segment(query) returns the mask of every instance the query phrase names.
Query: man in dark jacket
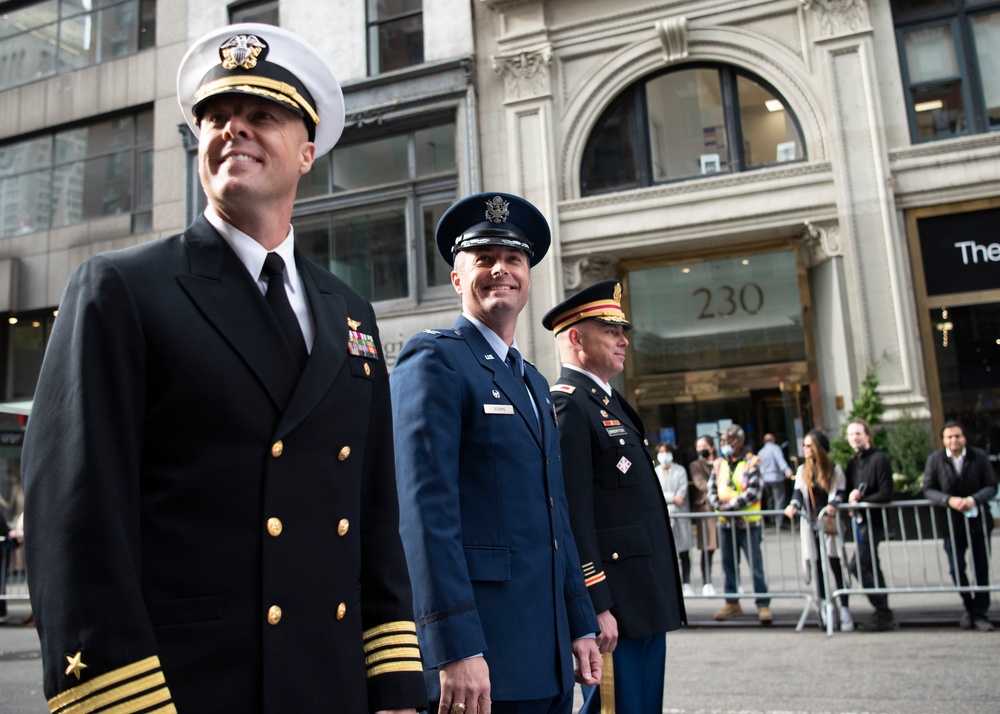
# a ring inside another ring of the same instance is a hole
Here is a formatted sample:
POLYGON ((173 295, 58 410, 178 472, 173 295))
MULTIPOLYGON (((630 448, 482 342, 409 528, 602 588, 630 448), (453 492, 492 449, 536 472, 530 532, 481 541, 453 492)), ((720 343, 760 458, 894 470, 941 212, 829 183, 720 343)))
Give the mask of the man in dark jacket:
MULTIPOLYGON (((615 711, 648 714, 662 712, 665 662, 665 633, 679 628, 685 617, 675 550, 666 503, 654 469, 642 420, 621 394, 612 388, 608 381, 622 371, 628 342, 623 331, 632 328, 621 309, 622 283, 609 279, 583 289, 547 312, 541 323, 556 335, 562 366, 561 376, 551 390, 558 420, 563 459, 563 471, 572 528, 578 547, 583 575, 601 627, 597 642, 605 658, 612 652, 615 711)), ((599 698, 591 691, 581 712, 597 712, 600 699, 609 699, 608 686, 599 698)))
MULTIPOLYGON (((993 523, 988 504, 997 493, 997 480, 986 453, 975 447, 968 446, 962 425, 954 420, 944 424, 942 435, 944 448, 933 453, 927 460, 924 475, 924 496, 941 507, 936 510, 939 533, 942 535, 953 581, 960 587, 970 587, 965 565, 966 550, 971 546, 976 585, 989 586, 989 554, 987 546, 993 523)), ((994 629, 987 616, 990 600, 989 591, 961 593, 965 611, 960 622, 962 628, 988 632, 994 629)))
POLYGON ((30 592, 41 643, 45 690, 52 712, 238 712, 242 714, 414 712, 426 702, 406 564, 398 529, 389 384, 372 306, 349 286, 296 251, 290 220, 299 177, 337 142, 345 119, 341 89, 323 57, 287 29, 243 23, 218 30, 197 41, 181 63, 177 90, 185 117, 199 138, 199 173, 209 206, 184 234, 88 259, 71 276, 46 352, 23 449, 30 592))
MULTIPOLYGON (((884 452, 872 446, 872 435, 870 425, 862 419, 857 418, 849 422, 846 433, 847 440, 856 453, 848 463, 846 475, 850 503, 868 502, 873 503, 889 503, 892 498, 892 471, 891 462, 884 452)), ((879 545, 885 538, 882 515, 878 509, 858 509, 855 515, 856 557, 851 560, 850 571, 859 577, 864 588, 883 588, 885 583, 880 565, 878 551, 879 545)), ((875 611, 870 621, 859 623, 858 628, 864 631, 884 631, 897 629, 898 625, 888 604, 888 595, 872 593, 867 596, 875 611)))

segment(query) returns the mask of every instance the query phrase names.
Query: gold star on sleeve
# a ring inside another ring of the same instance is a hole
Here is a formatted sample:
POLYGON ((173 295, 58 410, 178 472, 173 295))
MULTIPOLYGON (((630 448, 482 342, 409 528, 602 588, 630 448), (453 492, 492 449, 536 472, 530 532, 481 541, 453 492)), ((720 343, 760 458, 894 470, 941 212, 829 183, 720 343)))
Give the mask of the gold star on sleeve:
POLYGON ((76 679, 80 680, 82 670, 89 666, 82 661, 82 651, 78 651, 74 656, 66 656, 68 665, 65 671, 66 676, 75 675, 76 679))

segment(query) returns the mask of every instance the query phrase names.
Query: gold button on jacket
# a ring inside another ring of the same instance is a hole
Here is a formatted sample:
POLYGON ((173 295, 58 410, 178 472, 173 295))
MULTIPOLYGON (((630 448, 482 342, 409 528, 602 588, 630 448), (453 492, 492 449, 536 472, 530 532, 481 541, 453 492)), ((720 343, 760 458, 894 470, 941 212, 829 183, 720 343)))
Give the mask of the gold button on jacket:
POLYGON ((338 620, 343 619, 346 613, 347 608, 345 603, 341 602, 337 608, 336 616, 338 620))
POLYGON ((339 521, 337 531, 340 536, 344 536, 348 532, 350 523, 348 519, 344 518, 339 521))
POLYGON ((280 607, 275 604, 268 609, 267 618, 268 623, 272 625, 276 625, 280 622, 282 615, 282 611, 280 607))
POLYGON ((270 535, 275 537, 281 534, 283 527, 283 525, 280 519, 273 517, 268 519, 267 524, 267 530, 270 535))
POLYGON ((349 456, 351 452, 351 448, 348 446, 344 446, 340 451, 338 455, 338 460, 342 461, 346 460, 349 456))
POLYGON ((272 445, 271 450, 271 455, 275 458, 279 458, 282 454, 284 449, 282 440, 278 440, 272 445))

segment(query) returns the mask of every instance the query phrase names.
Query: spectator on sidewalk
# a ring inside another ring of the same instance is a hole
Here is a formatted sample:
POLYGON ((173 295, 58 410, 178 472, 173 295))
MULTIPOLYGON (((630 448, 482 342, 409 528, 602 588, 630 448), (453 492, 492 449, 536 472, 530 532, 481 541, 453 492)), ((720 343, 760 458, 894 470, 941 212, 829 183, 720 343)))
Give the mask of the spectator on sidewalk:
MULTIPOLYGON (((848 424, 846 432, 847 440, 856 453, 848 463, 846 473, 850 503, 855 504, 864 501, 872 503, 889 503, 892 498, 892 473, 891 462, 886 454, 872 445, 872 432, 869 424, 861 418, 855 418, 848 424)), ((878 549, 885 536, 881 514, 877 510, 857 509, 855 513, 855 556, 851 561, 849 568, 852 574, 859 577, 864 588, 882 588, 886 585, 880 565, 878 549)), ((870 620, 858 624, 858 629, 865 631, 886 631, 898 629, 898 624, 888 604, 888 595, 872 593, 866 596, 876 611, 870 620)))
MULTIPOLYGON (((813 429, 803 439, 804 460, 796 474, 792 499, 783 513, 790 519, 800 513, 802 518, 801 531, 803 557, 806 563, 807 582, 812 577, 820 601, 826 597, 826 589, 819 557, 820 551, 819 535, 824 535, 824 544, 831 572, 835 580, 837 589, 843 589, 844 581, 838 549, 837 516, 838 512, 836 507, 846 499, 846 477, 840 466, 832 462, 828 456, 829 440, 821 431, 813 429), (827 523, 831 524, 830 533, 826 528, 827 523)), ((841 595, 838 616, 841 631, 853 631, 854 625, 848 606, 849 595, 841 595)))
MULTIPOLYGON (((708 498, 708 486, 712 470, 712 464, 717 456, 713 438, 708 435, 703 435, 696 442, 698 458, 687 466, 691 485, 690 509, 692 513, 712 513, 712 508, 708 498)), ((711 573, 714 554, 718 547, 717 532, 717 518, 695 518, 696 540, 700 556, 699 560, 703 585, 702 594, 711 597, 716 595, 711 573)))
MULTIPOLYGON (((927 460, 924 475, 924 496, 936 504, 935 515, 949 564, 951 576, 957 586, 969 587, 970 583, 966 571, 966 553, 971 545, 974 576, 978 586, 989 586, 989 550, 987 546, 993 526, 993 519, 989 509, 989 502, 997 494, 997 480, 987 455, 983 450, 968 445, 962 424, 956 421, 945 422, 942 432, 943 449, 934 452, 927 460)), ((988 618, 990 595, 988 591, 961 593, 965 612, 960 621, 961 628, 988 632, 994 629, 988 618)))
MULTIPOLYGON (((782 449, 777 443, 773 434, 767 432, 764 436, 764 444, 757 453, 760 463, 760 468, 768 497, 768 510, 783 510, 788 502, 788 489, 786 481, 793 477, 793 473, 786 460, 782 449)), ((782 515, 776 515, 773 520, 776 527, 781 528, 784 524, 782 515)))
POLYGON ((657 448, 657 463, 655 470, 669 511, 671 528, 681 568, 682 591, 685 596, 694 594, 690 583, 691 565, 689 552, 693 544, 692 524, 690 519, 685 517, 677 518, 677 514, 686 514, 690 512, 688 474, 684 467, 675 461, 675 448, 674 444, 663 442, 657 448))
POLYGON ((714 614, 715 620, 728 620, 740 615, 742 610, 737 597, 740 550, 748 559, 752 573, 759 621, 763 624, 769 624, 774 620, 769 607, 770 599, 764 595, 767 591, 761 550, 762 532, 760 504, 762 484, 758 457, 744 450, 745 432, 740 426, 733 424, 720 433, 720 449, 722 456, 715 461, 709 483, 709 499, 714 510, 726 514, 741 512, 741 516, 728 515, 719 517, 719 536, 725 580, 726 605, 714 614))

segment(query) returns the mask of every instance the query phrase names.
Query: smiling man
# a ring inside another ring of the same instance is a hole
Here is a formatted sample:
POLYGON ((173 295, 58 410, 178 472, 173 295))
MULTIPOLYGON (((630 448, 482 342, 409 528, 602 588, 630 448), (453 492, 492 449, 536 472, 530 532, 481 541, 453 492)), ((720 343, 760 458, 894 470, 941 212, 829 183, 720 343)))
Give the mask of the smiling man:
POLYGON ((686 618, 667 506, 657 477, 642 420, 622 395, 610 386, 610 380, 623 371, 628 340, 624 333, 632 327, 621 308, 622 286, 617 280, 607 280, 583 289, 549 311, 541 323, 556 335, 563 372, 551 391, 556 410, 563 454, 563 470, 572 526, 581 558, 580 566, 601 627, 597 641, 605 661, 613 661, 613 678, 604 676, 603 694, 585 687, 585 702, 581 714, 597 714, 603 701, 614 702, 616 712, 635 714, 659 714, 663 708, 666 632, 678 629, 686 618))
POLYGON ((410 339, 399 354, 391 376, 402 537, 412 578, 417 629, 434 714, 568 714, 571 709, 575 655, 579 681, 595 685, 602 669, 594 637, 598 625, 585 588, 571 531, 563 485, 558 431, 546 381, 533 366, 521 359, 514 334, 519 315, 527 303, 531 286, 529 269, 543 258, 551 242, 548 224, 536 208, 520 197, 499 193, 471 195, 452 206, 441 219, 435 236, 440 254, 453 268, 452 283, 462 300, 463 313, 452 329, 428 329, 410 339))
POLYGON ((296 36, 274 26, 245 24, 218 29, 197 41, 181 62, 177 92, 185 118, 199 139, 198 167, 209 207, 182 235, 86 260, 69 280, 45 357, 23 451, 32 603, 42 645, 45 690, 52 711, 180 712, 413 712, 426 702, 407 572, 398 527, 388 381, 373 310, 361 295, 296 251, 290 221, 298 180, 339 139, 345 119, 341 89, 322 56, 296 36))

